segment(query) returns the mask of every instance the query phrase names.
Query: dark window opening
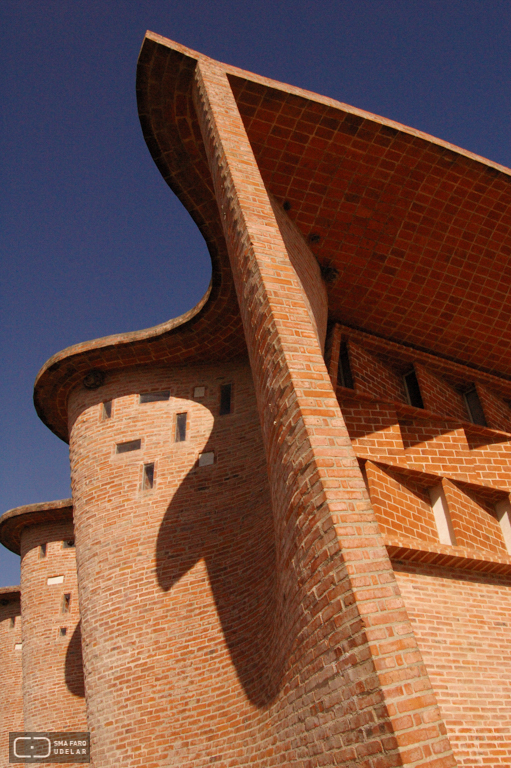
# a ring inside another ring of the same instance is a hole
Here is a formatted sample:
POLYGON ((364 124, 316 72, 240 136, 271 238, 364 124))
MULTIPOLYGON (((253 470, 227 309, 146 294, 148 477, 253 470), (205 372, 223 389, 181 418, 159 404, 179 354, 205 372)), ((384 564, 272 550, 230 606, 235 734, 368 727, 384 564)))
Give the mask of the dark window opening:
POLYGON ((103 402, 102 415, 104 420, 109 419, 111 418, 112 414, 112 400, 111 400, 103 402))
POLYGON ((150 403, 160 401, 168 401, 170 397, 170 391, 166 390, 168 391, 154 392, 140 394, 139 402, 142 404, 145 403, 150 403))
POLYGON ((11 628, 15 628, 16 621, 15 617, 11 617, 10 622, 10 624, 11 628))
POLYGON ((348 348, 347 344, 345 342, 341 344, 339 356, 338 371, 338 384, 347 388, 354 389, 354 385, 350 363, 348 348))
POLYGON ((39 557, 41 558, 45 558, 47 553, 47 544, 45 543, 43 544, 41 544, 39 550, 39 557))
POLYGON ((232 395, 232 384, 221 385, 220 392, 220 404, 219 415, 226 415, 231 413, 232 395))
POLYGON ((72 538, 71 540, 66 540, 62 542, 63 548, 74 548, 75 546, 75 542, 72 538))
POLYGON ((154 485, 154 462, 149 464, 145 464, 143 468, 143 489, 146 490, 152 489, 154 485))
POLYGON ((139 450, 141 447, 141 438, 136 440, 128 441, 123 443, 117 444, 116 449, 116 453, 120 454, 132 451, 139 450))
POLYGON ((63 595, 62 602, 61 613, 67 613, 70 611, 71 599, 71 593, 66 593, 63 595))
POLYGON ((61 627, 59 631, 60 636, 66 636, 67 634, 67 628, 65 627, 61 627))
POLYGON ((410 405, 414 407, 423 409, 424 405, 417 377, 415 371, 411 371, 403 377, 404 379, 407 396, 410 405))
POLYGON ((485 416, 477 391, 475 387, 464 394, 464 396, 466 405, 470 420, 474 424, 486 427, 487 425, 485 416))
POLYGON ((178 413, 176 419, 175 442, 181 442, 186 440, 187 423, 187 412, 183 413, 178 413))

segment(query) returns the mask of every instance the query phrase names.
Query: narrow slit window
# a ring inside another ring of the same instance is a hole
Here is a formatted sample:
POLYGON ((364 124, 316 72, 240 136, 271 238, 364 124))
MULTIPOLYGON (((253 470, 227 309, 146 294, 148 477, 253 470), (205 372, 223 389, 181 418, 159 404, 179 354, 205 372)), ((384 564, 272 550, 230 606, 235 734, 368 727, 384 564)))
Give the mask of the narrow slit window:
POLYGON ((107 420, 111 418, 112 416, 112 400, 107 401, 103 402, 102 407, 102 416, 103 420, 107 420))
POLYGON ((170 390, 165 391, 144 393, 140 395, 139 400, 140 404, 156 402, 161 401, 168 401, 170 398, 170 390))
POLYGON ((155 466, 153 462, 149 464, 145 464, 143 468, 143 490, 151 490, 154 486, 154 470, 155 466))
POLYGON ((16 624, 16 618, 11 616, 10 623, 11 628, 15 628, 16 624))
POLYGON ((470 421, 474 424, 486 427, 487 425, 486 419, 476 388, 474 387, 465 393, 464 397, 470 421))
POLYGON ((440 543, 452 546, 456 546, 456 540, 448 508, 446 497, 441 482, 428 489, 440 543))
POLYGON ((39 557, 41 558, 45 558, 47 554, 47 544, 45 543, 43 544, 41 544, 39 548, 39 557))
POLYGON ((232 384, 226 384, 221 386, 220 391, 220 404, 219 415, 226 415, 231 413, 232 399, 232 384))
POLYGON ((182 413, 178 413, 176 417, 175 442, 182 442, 186 440, 187 426, 187 413, 186 412, 182 413))
POLYGON ((411 371, 403 377, 407 396, 409 404, 414 407, 423 409, 424 405, 418 380, 415 371, 411 371))
POLYGON ((63 596, 62 600, 61 613, 69 613, 71 604, 71 593, 65 593, 63 596))
POLYGON ((338 370, 338 384, 346 388, 354 389, 354 385, 350 362, 349 353, 347 344, 343 342, 340 347, 338 370))
POLYGON ((141 439, 137 439, 135 440, 129 441, 122 443, 116 445, 116 453, 120 454, 137 450, 141 449, 141 439))
POLYGON ((511 505, 509 499, 506 499, 495 503, 495 509, 499 523, 501 528, 504 541, 507 551, 511 556, 511 505))

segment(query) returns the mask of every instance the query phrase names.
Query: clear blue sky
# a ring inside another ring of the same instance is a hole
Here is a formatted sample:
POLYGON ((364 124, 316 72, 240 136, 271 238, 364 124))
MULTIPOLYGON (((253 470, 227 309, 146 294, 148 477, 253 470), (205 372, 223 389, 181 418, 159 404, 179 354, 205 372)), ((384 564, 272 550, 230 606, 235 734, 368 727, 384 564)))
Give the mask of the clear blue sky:
MULTIPOLYGON (((510 127, 511 107, 511 7, 508 0, 255 0, 248 2, 229 0, 2 0, 0 11, 2 181, 0 189, 2 356, 1 396, 2 422, 1 511, 24 504, 70 496, 67 447, 38 421, 32 403, 32 386, 38 370, 50 356, 68 345, 113 333, 151 326, 186 311, 198 301, 208 284, 211 269, 205 245, 189 217, 162 180, 146 148, 138 122, 135 95, 136 59, 147 28, 225 62, 315 91, 427 132, 511 167, 510 127)), ((19 559, 0 546, 0 586, 19 583, 19 559)))

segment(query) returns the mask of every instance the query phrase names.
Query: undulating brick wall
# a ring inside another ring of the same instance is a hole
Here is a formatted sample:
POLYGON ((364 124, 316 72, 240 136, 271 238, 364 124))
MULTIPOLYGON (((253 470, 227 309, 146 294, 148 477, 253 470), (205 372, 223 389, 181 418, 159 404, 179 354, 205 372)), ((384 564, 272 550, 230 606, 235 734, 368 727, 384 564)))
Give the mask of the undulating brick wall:
POLYGON ((265 459, 250 370, 246 359, 221 366, 147 367, 110 375, 104 386, 95 391, 77 390, 70 401, 72 482, 84 647, 84 661, 93 762, 99 768, 138 767, 270 764, 279 736, 270 723, 269 709, 282 675, 272 656, 277 608, 275 602, 275 546, 265 459), (219 416, 220 386, 232 384, 232 413, 219 416), (169 390, 169 400, 140 404, 139 393, 169 390), (176 414, 187 413, 186 440, 176 443, 176 414), (142 489, 143 465, 154 462, 154 487, 142 489), (116 444, 141 439, 141 448, 118 455, 116 444), (113 399, 111 418, 103 419, 102 401, 113 399), (199 466, 200 454, 215 454, 213 464, 199 466), (270 751, 263 759, 259 751, 262 738, 270 751))
MULTIPOLYGON (((22 669, 21 607, 19 587, 0 589, 0 673, 1 685, 0 708, 0 765, 5 768, 9 767, 9 732, 23 731, 22 669)), ((10 765, 22 765, 10 763, 10 765)))
POLYGON ((497 554, 508 555, 501 528, 492 505, 486 500, 472 491, 458 483, 444 479, 442 484, 447 502, 457 544, 484 550, 497 554))
POLYGON ((74 547, 64 547, 64 542, 74 541, 73 522, 47 522, 24 528, 21 535, 21 593, 23 624, 23 702, 25 731, 87 731, 85 707, 75 551, 74 547))
POLYGON ((463 397, 458 391, 441 377, 419 363, 415 363, 414 366, 422 395, 425 408, 430 411, 457 419, 461 421, 470 421, 463 397))
POLYGON ((387 400, 407 402, 406 394, 402 377, 395 371, 362 346, 349 339, 348 346, 351 366, 356 392, 387 400))
POLYGON ((211 61, 200 61, 196 69, 195 102, 223 225, 249 351, 268 464, 276 532, 279 611, 276 648, 283 681, 272 712, 272 722, 278 730, 278 744, 274 746, 261 737, 259 765, 288 764, 311 768, 330 763, 374 766, 409 765, 448 766, 454 763, 448 740, 395 584, 393 575, 335 397, 301 287, 294 270, 253 155, 225 73, 211 61))
POLYGON ((509 666, 511 651, 511 589, 509 577, 498 577, 445 568, 395 563, 396 577, 436 694, 459 768, 509 767, 511 753, 511 672, 509 666))
POLYGON ((431 542, 438 542, 438 535, 430 498, 427 488, 412 477, 387 466, 380 466, 372 462, 368 461, 365 466, 371 500, 381 531, 385 534, 399 534, 431 542))

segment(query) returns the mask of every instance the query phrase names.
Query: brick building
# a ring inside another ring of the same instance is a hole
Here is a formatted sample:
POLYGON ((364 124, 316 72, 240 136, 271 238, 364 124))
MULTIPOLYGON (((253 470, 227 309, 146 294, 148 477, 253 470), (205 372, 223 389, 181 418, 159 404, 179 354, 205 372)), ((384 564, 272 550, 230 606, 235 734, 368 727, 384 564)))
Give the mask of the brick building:
MULTIPOLYGON (((210 289, 199 305, 185 315, 157 327, 77 345, 55 355, 42 369, 35 384, 35 405, 44 423, 70 445, 73 499, 11 510, 0 519, 0 540, 22 556, 23 702, 24 727, 90 729, 95 768, 271 766, 446 767, 509 766, 511 760, 510 579, 511 333, 509 321, 511 171, 414 130, 323 97, 226 66, 149 32, 139 58, 137 90, 142 128, 154 161, 205 237, 214 267, 210 289)), ((13 700, 19 701, 19 647, 10 624, 0 638, 13 700)), ((3 732, 21 705, 0 703, 3 732)))

